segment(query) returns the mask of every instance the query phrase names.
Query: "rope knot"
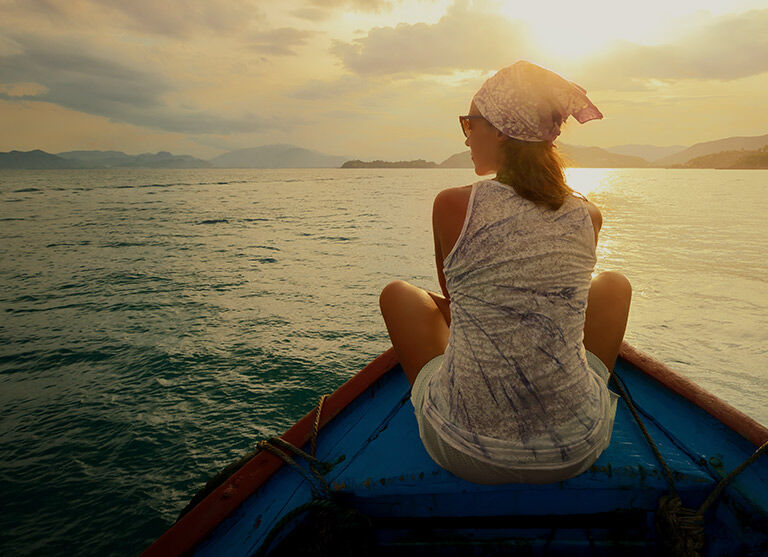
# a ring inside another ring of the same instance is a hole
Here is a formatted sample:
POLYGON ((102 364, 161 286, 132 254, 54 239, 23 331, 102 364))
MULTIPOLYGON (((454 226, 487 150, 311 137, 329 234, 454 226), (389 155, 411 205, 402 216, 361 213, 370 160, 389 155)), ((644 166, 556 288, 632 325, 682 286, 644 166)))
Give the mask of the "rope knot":
POLYGON ((658 538, 667 555, 683 557, 700 557, 704 547, 704 531, 703 516, 695 510, 684 507, 678 495, 664 495, 659 500, 656 516, 656 526, 658 538))

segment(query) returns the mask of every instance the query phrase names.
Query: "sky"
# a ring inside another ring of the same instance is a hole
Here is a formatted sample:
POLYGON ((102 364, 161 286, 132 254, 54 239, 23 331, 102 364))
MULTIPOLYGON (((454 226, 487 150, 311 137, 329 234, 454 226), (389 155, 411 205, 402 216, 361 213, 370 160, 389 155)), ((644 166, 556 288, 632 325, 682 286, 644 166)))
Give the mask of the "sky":
POLYGON ((582 86, 605 118, 580 124, 571 117, 563 128, 559 142, 604 147, 628 144, 687 145, 732 136, 768 134, 768 0, 676 0, 545 2, 494 0, 280 0, 0 0, 0 151, 42 149, 52 153, 79 149, 120 150, 132 154, 164 150, 206 158, 236 149, 283 142, 348 158, 399 160, 422 158, 438 162, 466 149, 457 116, 468 112, 471 98, 485 80, 501 68, 523 59, 539 64, 582 86))

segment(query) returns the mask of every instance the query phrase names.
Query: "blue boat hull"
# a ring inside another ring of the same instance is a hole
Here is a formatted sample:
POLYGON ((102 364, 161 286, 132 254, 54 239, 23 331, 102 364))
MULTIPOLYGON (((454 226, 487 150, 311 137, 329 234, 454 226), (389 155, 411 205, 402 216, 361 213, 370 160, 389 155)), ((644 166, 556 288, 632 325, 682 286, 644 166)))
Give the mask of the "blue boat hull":
MULTIPOLYGON (((437 466, 422 447, 410 397, 410 387, 399 365, 395 365, 340 410, 319 432, 316 457, 325 462, 338 462, 325 477, 337 501, 368 516, 373 525, 379 555, 474 555, 501 554, 554 555, 647 555, 661 546, 655 520, 660 497, 670 491, 663 470, 622 398, 619 402, 610 446, 587 472, 567 481, 543 485, 518 484, 484 485, 470 483, 437 466)), ((675 487, 685 507, 698 508, 719 481, 755 451, 755 444, 621 357, 615 369, 673 474, 675 487)), ((293 467, 283 465, 191 550, 197 556, 241 556, 253 554, 286 514, 313 499, 309 483, 293 467)), ((768 456, 764 456, 737 476, 707 512, 704 519, 705 555, 768 555, 768 456)), ((269 544, 274 547, 300 519, 282 525, 280 535, 269 544)), ((308 470, 306 460, 297 457, 296 462, 308 470)), ((310 452, 309 442, 302 449, 310 452)))

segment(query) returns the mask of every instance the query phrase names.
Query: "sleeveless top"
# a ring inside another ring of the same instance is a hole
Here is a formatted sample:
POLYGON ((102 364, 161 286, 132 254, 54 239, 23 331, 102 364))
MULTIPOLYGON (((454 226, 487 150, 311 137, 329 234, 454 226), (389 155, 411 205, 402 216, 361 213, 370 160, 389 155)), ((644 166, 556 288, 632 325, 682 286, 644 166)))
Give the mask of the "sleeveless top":
POLYGON ((444 259, 444 271, 450 302, 451 321, 449 339, 441 365, 426 383, 422 413, 445 442, 474 458, 500 466, 516 467, 558 468, 586 457, 597 448, 602 449, 610 442, 611 400, 606 383, 588 366, 582 338, 591 276, 596 262, 594 230, 585 201, 570 194, 558 210, 541 207, 517 194, 512 187, 495 180, 483 180, 473 184, 462 230, 452 250, 444 259))

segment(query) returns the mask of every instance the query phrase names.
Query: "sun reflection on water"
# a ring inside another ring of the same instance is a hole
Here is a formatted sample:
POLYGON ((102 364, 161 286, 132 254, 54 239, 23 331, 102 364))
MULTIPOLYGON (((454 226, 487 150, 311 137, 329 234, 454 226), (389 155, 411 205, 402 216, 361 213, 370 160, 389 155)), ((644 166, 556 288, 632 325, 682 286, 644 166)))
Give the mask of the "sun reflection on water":
POLYGON ((566 168, 565 171, 566 182, 571 188, 587 197, 592 194, 607 190, 616 180, 617 174, 615 169, 607 168, 566 168))

